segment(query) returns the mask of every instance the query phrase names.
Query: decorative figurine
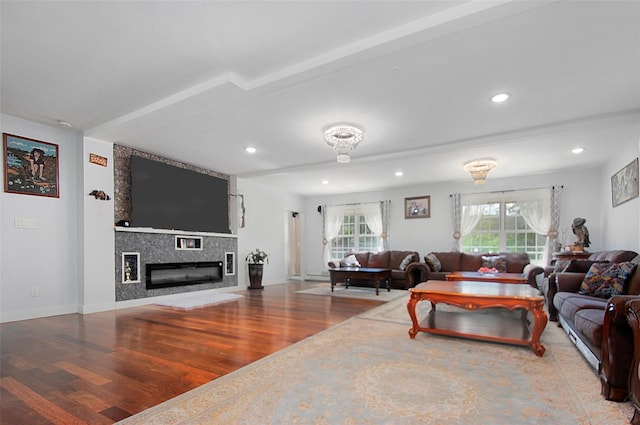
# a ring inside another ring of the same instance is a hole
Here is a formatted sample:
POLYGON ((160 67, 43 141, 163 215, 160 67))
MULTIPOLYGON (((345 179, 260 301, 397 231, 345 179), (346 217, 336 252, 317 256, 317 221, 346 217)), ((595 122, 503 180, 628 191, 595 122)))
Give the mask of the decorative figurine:
POLYGON ((575 245, 585 248, 590 246, 589 233, 588 229, 584 224, 586 223, 586 219, 578 217, 573 220, 572 229, 573 233, 576 235, 578 239, 575 243, 575 245))

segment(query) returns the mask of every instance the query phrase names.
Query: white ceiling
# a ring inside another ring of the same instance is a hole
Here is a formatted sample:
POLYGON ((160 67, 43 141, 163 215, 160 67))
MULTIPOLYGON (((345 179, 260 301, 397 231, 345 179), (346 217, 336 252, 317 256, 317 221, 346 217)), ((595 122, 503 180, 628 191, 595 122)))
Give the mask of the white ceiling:
POLYGON ((53 125, 59 120, 67 121, 87 136, 132 147, 213 170, 284 187, 302 195, 358 192, 406 185, 472 178, 461 168, 466 161, 486 156, 499 161, 489 178, 542 173, 569 168, 598 167, 620 147, 640 139, 640 1, 260 1, 31 2, 1 0, 1 107, 3 113, 53 125), (331 125, 344 122, 359 125, 366 133, 349 164, 337 164, 335 153, 323 142, 322 131, 331 125), (505 90, 513 96, 501 105, 490 103, 490 96, 505 90), (587 148, 580 156, 569 153, 577 145, 587 148), (249 144, 259 149, 253 156, 243 151, 249 144), (403 178, 393 176, 396 170, 404 171, 403 178))

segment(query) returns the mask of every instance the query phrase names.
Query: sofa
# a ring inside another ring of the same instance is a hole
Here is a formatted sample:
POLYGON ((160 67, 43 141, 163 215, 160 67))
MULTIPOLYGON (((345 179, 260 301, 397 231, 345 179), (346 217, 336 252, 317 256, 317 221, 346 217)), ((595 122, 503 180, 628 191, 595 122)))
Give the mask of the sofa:
POLYGON ((632 260, 638 253, 628 250, 609 250, 607 251, 600 251, 591 253, 587 258, 577 260, 565 261, 558 261, 555 266, 550 272, 544 280, 540 288, 544 294, 549 315, 549 321, 558 321, 558 312, 554 305, 553 300, 558 290, 556 283, 556 276, 560 273, 579 273, 581 280, 594 262, 608 262, 619 263, 632 260))
POLYGON ((625 304, 626 308, 626 314, 627 320, 632 330, 634 344, 633 357, 633 361, 631 367, 631 371, 629 374, 629 398, 634 409, 634 413, 630 423, 633 425, 640 425, 640 299, 630 300, 625 304))
POLYGON ((446 280, 446 275, 452 272, 459 271, 476 271, 484 265, 485 265, 487 260, 496 257, 502 257, 506 263, 503 262, 504 268, 502 271, 509 273, 522 273, 527 280, 527 283, 537 289, 536 276, 545 272, 542 267, 531 264, 529 256, 526 252, 482 253, 466 253, 454 251, 452 252, 432 252, 425 256, 425 263, 429 265, 428 279, 433 280, 446 280))
MULTIPOLYGON (((569 271, 555 273, 554 280, 548 284, 554 286, 556 291, 551 301, 557 314, 557 320, 585 359, 600 375, 602 395, 608 400, 623 401, 628 395, 628 378, 633 355, 633 336, 626 319, 625 305, 629 300, 640 299, 640 274, 637 270, 640 263, 640 256, 636 255, 631 260, 617 263, 591 260, 573 260, 586 262, 581 267, 589 266, 589 270, 585 273, 569 271)), ((629 254, 619 257, 624 258, 629 254)))
POLYGON ((420 257, 418 252, 412 251, 389 250, 380 252, 358 252, 350 253, 342 260, 337 259, 331 260, 328 264, 329 268, 352 267, 375 268, 387 268, 391 269, 391 280, 390 287, 396 289, 408 289, 425 280, 428 273, 428 269, 425 263, 420 263, 420 257))

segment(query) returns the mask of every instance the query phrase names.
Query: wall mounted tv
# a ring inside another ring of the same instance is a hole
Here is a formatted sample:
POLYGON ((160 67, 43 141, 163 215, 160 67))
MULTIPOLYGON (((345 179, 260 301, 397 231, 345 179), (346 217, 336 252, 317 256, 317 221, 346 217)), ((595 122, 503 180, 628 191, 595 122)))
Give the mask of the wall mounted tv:
POLYGON ((228 181, 223 179, 136 156, 131 156, 131 225, 137 227, 148 227, 160 229, 224 233, 230 233, 228 203, 228 181))

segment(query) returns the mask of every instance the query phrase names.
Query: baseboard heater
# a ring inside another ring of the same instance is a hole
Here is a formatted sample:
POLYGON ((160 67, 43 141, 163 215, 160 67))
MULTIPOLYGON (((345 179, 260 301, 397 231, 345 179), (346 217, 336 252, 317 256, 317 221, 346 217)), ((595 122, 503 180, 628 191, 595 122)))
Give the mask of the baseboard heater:
POLYGON ((146 264, 146 289, 153 289, 189 285, 222 281, 223 265, 223 261, 216 261, 214 262, 194 262, 146 264))

